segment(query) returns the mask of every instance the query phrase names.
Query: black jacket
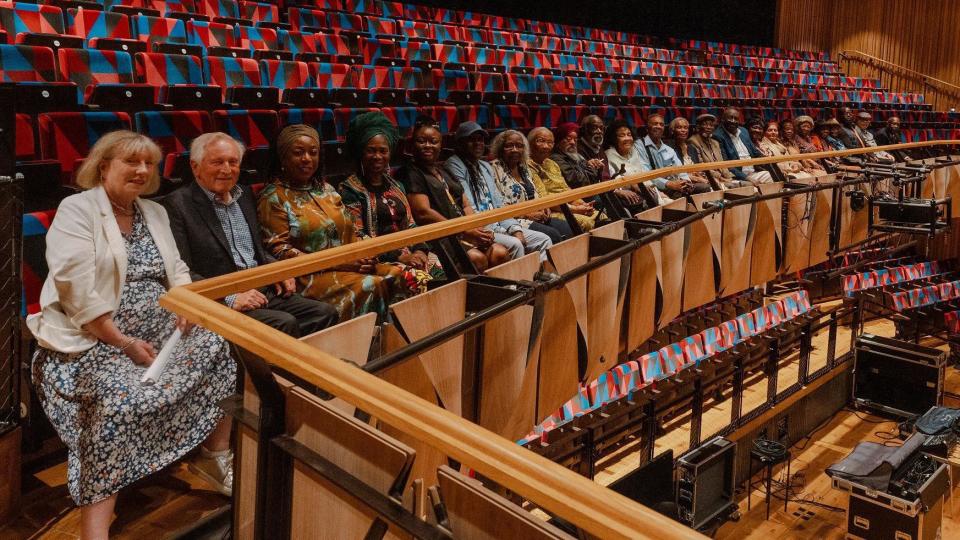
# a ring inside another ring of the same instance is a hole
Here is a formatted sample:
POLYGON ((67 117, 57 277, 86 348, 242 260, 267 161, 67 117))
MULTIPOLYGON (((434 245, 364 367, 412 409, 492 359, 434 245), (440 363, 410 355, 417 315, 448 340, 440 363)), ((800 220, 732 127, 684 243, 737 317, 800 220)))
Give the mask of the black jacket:
MULTIPOLYGON (((196 183, 192 182, 162 198, 160 202, 167 208, 171 228, 182 259, 188 266, 194 281, 218 276, 239 270, 232 257, 226 237, 211 200, 196 183)), ((242 192, 238 202, 249 226, 258 265, 276 261, 263 247, 257 216, 255 197, 249 186, 241 186, 242 192)))

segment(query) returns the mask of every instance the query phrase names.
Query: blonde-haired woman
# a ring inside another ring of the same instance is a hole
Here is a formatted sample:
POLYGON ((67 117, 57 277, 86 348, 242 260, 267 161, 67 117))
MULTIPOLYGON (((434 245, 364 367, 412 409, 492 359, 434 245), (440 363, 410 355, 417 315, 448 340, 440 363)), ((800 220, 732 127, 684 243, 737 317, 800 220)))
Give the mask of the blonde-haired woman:
POLYGON ((170 287, 190 283, 189 270, 180 258, 162 205, 139 198, 159 188, 158 163, 161 151, 150 139, 127 130, 107 134, 94 145, 78 172, 77 184, 86 190, 62 200, 47 236, 49 274, 40 295, 41 310, 26 322, 40 344, 32 365, 33 382, 45 412, 68 448, 68 485, 71 496, 81 508, 81 538, 89 539, 107 538, 118 491, 136 480, 164 468, 203 442, 203 448, 194 469, 228 495, 232 487, 232 459, 229 449, 230 425, 216 403, 234 391, 236 368, 221 337, 196 327, 160 308, 158 300, 170 287), (142 386, 138 380, 177 326, 186 334, 173 351, 173 359, 155 386, 142 386))

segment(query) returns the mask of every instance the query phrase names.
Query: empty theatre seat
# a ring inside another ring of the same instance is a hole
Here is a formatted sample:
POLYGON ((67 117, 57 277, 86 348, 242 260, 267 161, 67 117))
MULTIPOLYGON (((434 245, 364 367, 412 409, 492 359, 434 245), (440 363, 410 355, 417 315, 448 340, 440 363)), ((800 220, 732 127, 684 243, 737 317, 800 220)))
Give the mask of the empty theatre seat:
POLYGON ((295 106, 306 107, 316 104, 319 94, 315 83, 310 74, 308 66, 305 62, 294 61, 260 60, 261 78, 264 84, 278 88, 282 93, 282 102, 295 106))
POLYGON ((6 3, 0 2, 0 28, 5 32, 8 43, 12 44, 17 43, 29 45, 43 45, 55 48, 64 47, 78 47, 83 46, 83 40, 74 36, 65 35, 65 28, 62 11, 59 7, 26 3, 6 3))
POLYGON ((212 123, 209 113, 205 111, 146 111, 135 113, 134 118, 136 131, 149 137, 160 146, 163 156, 163 161, 160 169, 164 178, 160 193, 167 192, 192 179, 189 163, 189 146, 193 139, 204 133, 212 131, 212 123))
POLYGON ((200 46, 189 45, 184 21, 178 19, 137 15, 132 17, 131 24, 137 39, 147 43, 150 51, 168 52, 178 54, 202 54, 200 46))
POLYGON ((62 184, 67 185, 72 183, 74 174, 81 161, 100 137, 111 131, 131 128, 130 116, 123 112, 64 112, 62 113, 44 113, 39 115, 39 137, 41 158, 55 160, 60 163, 62 184))
POLYGON ((326 108, 290 108, 279 110, 279 117, 280 127, 296 124, 306 124, 316 129, 321 136, 322 140, 327 141, 336 140, 337 136, 333 110, 326 108))
POLYGON ((271 23, 275 23, 280 22, 279 10, 277 5, 269 3, 246 1, 241 0, 239 3, 241 18, 256 23, 264 22, 271 23))
POLYGON ((211 48, 233 48, 237 46, 234 26, 220 22, 196 21, 192 20, 187 23, 186 29, 187 33, 188 43, 200 46, 204 50, 211 48))
POLYGON ((247 183, 254 183, 266 181, 270 162, 269 147, 275 139, 278 131, 278 116, 276 112, 271 110, 215 110, 213 114, 214 130, 224 132, 244 143, 247 148, 241 168, 241 180, 247 183))
POLYGON ((205 84, 202 68, 198 56, 156 53, 136 53, 135 58, 137 73, 140 80, 154 88, 158 103, 166 103, 178 108, 189 109, 214 109, 221 101, 221 91, 219 87, 205 84))
POLYGON ((113 12, 70 8, 67 12, 67 33, 84 38, 90 48, 116 50, 120 50, 131 53, 146 51, 146 44, 134 39, 131 30, 130 21, 127 15, 113 12))
POLYGON ((148 85, 135 83, 133 64, 130 55, 124 51, 68 49, 60 49, 58 53, 61 77, 76 84, 80 101, 100 107, 130 111, 152 108, 154 101, 153 89, 148 85))
POLYGON ((263 86, 258 61, 248 58, 213 57, 209 56, 204 58, 204 74, 206 81, 221 88, 223 101, 243 109, 271 108, 279 104, 279 88, 263 86))

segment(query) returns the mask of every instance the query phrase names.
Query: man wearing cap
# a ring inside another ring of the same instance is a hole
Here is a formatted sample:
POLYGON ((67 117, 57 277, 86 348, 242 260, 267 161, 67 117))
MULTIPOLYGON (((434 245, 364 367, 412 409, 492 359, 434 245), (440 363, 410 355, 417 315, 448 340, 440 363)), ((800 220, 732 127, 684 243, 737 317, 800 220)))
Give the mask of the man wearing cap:
MULTIPOLYGON (((724 160, 723 153, 718 141, 712 137, 716 127, 717 117, 707 112, 696 117, 696 133, 688 139, 688 144, 695 148, 702 162, 719 162, 724 160)), ((728 187, 735 187, 736 183, 732 174, 726 167, 704 171, 715 189, 724 189, 728 187)))
MULTIPOLYGON (((477 212, 481 212, 502 207, 503 203, 495 184, 493 168, 489 163, 482 159, 486 150, 487 133, 477 122, 469 121, 460 124, 455 133, 455 154, 446 160, 443 165, 444 169, 461 184, 468 201, 477 212)), ((541 259, 545 260, 547 250, 553 243, 547 235, 521 226, 517 219, 509 218, 486 226, 494 233, 494 242, 506 246, 512 257, 516 258, 523 255, 525 250, 541 252, 541 259)))
MULTIPOLYGON (((877 143, 873 134, 868 130, 872 122, 872 115, 864 110, 857 112, 856 121, 855 132, 859 138, 863 141, 865 147, 876 147, 877 143)), ((884 151, 878 151, 868 155, 871 160, 882 163, 892 163, 896 161, 893 155, 884 151)))
POLYGON ((572 189, 595 183, 601 180, 602 175, 606 168, 602 159, 594 158, 589 159, 580 153, 578 149, 580 127, 575 123, 570 122, 559 125, 554 131, 555 147, 550 159, 557 163, 566 182, 572 189))
MULTIPOLYGON (((721 119, 721 128, 713 133, 713 138, 719 142, 725 160, 742 160, 762 157, 762 155, 753 143, 747 130, 740 126, 740 113, 738 109, 731 107, 724 110, 721 119)), ((757 170, 752 166, 730 167, 735 180, 751 184, 772 183, 772 178, 769 172, 761 170, 757 170)))
MULTIPOLYGON (((662 138, 665 128, 664 117, 658 113, 649 116, 646 123, 648 134, 642 139, 637 139, 634 143, 634 150, 638 153, 642 171, 648 171, 658 169, 683 166, 682 162, 673 148, 663 142, 662 138)), ((670 198, 675 199, 686 195, 711 191, 709 184, 694 182, 686 172, 682 172, 650 180, 656 188, 670 198)))

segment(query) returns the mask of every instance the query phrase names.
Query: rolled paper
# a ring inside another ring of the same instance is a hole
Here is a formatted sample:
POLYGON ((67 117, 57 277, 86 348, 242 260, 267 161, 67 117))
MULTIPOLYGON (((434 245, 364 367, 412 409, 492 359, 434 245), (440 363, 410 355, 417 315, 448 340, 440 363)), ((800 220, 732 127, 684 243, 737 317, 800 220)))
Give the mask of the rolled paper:
POLYGON ((180 340, 182 333, 180 329, 176 328, 158 353, 153 363, 149 366, 140 380, 141 385, 148 386, 154 385, 165 370, 172 358, 172 354, 174 349, 180 340))

